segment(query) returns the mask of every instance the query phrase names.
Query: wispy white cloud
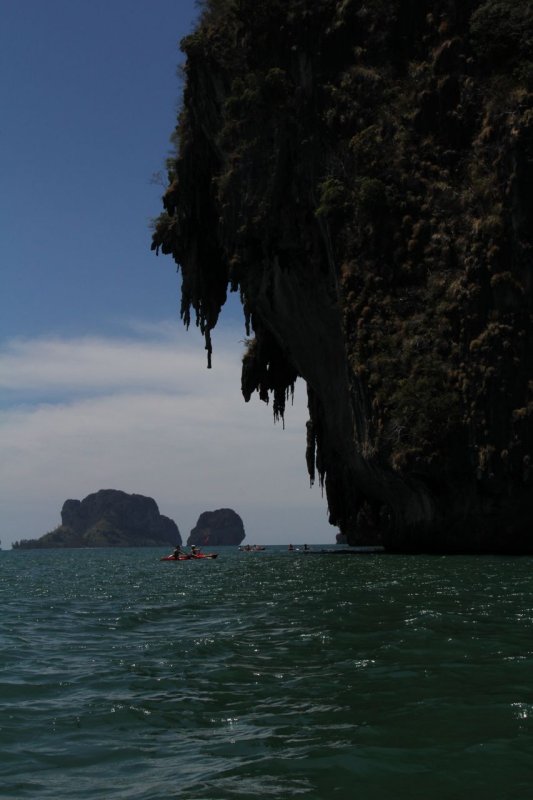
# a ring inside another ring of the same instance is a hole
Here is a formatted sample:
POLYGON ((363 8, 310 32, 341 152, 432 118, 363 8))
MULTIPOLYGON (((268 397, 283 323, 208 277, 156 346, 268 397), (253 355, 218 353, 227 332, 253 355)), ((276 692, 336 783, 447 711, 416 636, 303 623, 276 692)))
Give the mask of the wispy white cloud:
MULTIPOLYGON (((161 328, 160 336, 154 329, 151 336, 142 339, 132 335, 127 338, 111 338, 87 337, 75 339, 54 338, 38 339, 16 339, 8 342, 0 352, 0 389, 22 392, 75 392, 128 391, 136 388, 156 386, 161 389, 188 393, 195 390, 188 378, 193 370, 195 374, 195 385, 200 393, 209 383, 211 375, 196 371, 199 354, 199 339, 187 336, 184 331, 179 341, 176 332, 172 336, 168 329, 161 328)), ((219 357, 224 365, 228 358, 229 340, 223 344, 219 357)), ((230 358, 235 358, 236 347, 230 358)))
POLYGON ((304 460, 306 408, 305 386, 297 385, 294 405, 288 407, 285 427, 274 425, 271 411, 255 397, 246 405, 240 393, 241 332, 231 328, 216 337, 213 369, 207 371, 203 343, 197 331, 186 333, 163 324, 159 329, 137 330, 118 339, 95 337, 72 339, 47 338, 7 342, 0 350, 0 386, 8 399, 0 413, 0 500, 3 510, 2 539, 34 538, 57 525, 63 500, 82 497, 101 488, 117 488, 154 497, 162 512, 175 519, 185 539, 202 511, 228 505, 242 514, 250 541, 275 542, 288 540, 331 541, 335 531, 327 524, 326 505, 317 486, 310 490, 304 460), (293 530, 298 518, 302 530, 293 530))

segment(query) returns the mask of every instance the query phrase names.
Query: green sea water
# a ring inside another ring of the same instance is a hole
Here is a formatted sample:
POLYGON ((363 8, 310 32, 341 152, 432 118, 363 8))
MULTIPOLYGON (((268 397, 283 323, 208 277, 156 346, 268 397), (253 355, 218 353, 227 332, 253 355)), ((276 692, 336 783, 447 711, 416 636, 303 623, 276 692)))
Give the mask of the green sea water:
POLYGON ((157 800, 348 799, 375 800, 502 800, 533 797, 533 559, 484 557, 308 556, 272 547, 261 553, 241 553, 235 548, 220 548, 216 561, 160 562, 161 549, 0 552, 0 797, 4 800, 157 800))

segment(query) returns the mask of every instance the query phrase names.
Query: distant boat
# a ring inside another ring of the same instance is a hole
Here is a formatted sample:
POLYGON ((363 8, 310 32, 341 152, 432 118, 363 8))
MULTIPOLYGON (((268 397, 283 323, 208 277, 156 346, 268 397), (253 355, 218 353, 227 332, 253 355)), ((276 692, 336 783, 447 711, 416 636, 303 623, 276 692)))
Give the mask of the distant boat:
POLYGON ((265 546, 253 545, 247 545, 245 546, 239 546, 239 551, 244 552, 254 552, 263 551, 266 549, 265 546))
POLYGON ((218 553, 196 553, 194 554, 184 553, 177 556, 171 554, 160 558, 160 561, 182 561, 195 560, 210 559, 214 559, 218 557, 218 553))

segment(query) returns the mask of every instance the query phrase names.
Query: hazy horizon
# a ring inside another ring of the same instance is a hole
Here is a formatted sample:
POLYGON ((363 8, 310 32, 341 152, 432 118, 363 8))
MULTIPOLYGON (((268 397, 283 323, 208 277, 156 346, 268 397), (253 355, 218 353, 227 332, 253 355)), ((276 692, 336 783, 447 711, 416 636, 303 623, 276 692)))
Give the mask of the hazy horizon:
POLYGON ((150 220, 160 214, 164 163, 179 107, 179 40, 190 31, 197 13, 195 0, 159 0, 151 5, 139 0, 95 0, 91 4, 61 0, 28 0, 24 5, 0 0, 3 23, 0 35, 6 79, 0 89, 4 115, 1 129, 3 290, 0 301, 1 537, 4 549, 16 540, 37 538, 59 525, 62 502, 108 487, 153 496, 161 512, 175 520, 185 539, 202 511, 231 506, 244 520, 249 543, 335 541, 336 529, 328 524, 326 501, 317 485, 310 489, 305 460, 306 391, 303 382, 298 382, 294 407, 288 404, 285 429, 256 396, 246 405, 240 391, 240 368, 245 330, 238 297, 231 296, 214 335, 213 370, 207 370, 203 339, 194 325, 187 333, 179 318, 181 279, 171 258, 151 253, 150 220))

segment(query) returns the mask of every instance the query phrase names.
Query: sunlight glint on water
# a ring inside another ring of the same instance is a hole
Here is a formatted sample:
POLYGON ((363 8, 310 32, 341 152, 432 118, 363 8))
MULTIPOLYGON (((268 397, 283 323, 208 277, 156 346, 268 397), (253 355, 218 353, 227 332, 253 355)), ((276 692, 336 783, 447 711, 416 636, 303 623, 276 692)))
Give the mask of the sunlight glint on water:
POLYGON ((527 798, 533 796, 533 563, 531 559, 375 556, 349 557, 307 556, 277 548, 253 555, 222 547, 217 561, 161 563, 159 549, 0 552, 1 645, 0 792, 2 798, 132 800, 258 798, 363 798, 367 800, 527 798))

